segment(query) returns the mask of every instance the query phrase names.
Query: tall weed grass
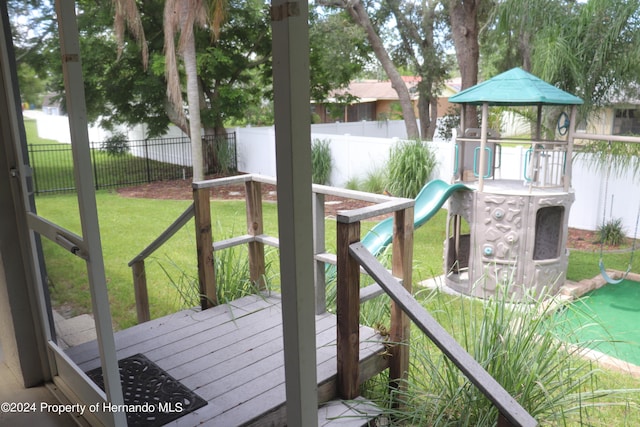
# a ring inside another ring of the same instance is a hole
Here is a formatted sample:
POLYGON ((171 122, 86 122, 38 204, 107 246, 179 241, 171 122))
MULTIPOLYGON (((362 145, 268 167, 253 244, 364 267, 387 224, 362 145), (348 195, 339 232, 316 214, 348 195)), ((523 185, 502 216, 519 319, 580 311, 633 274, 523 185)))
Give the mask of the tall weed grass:
MULTIPOLYGON (((258 284, 251 280, 247 246, 235 246, 214 252, 214 263, 216 282, 216 296, 219 304, 223 304, 245 296, 255 294, 260 291, 258 284)), ((165 260, 158 260, 158 264, 177 293, 179 299, 175 304, 181 308, 189 308, 199 306, 201 295, 199 288, 198 277, 186 272, 178 265, 169 258, 165 260)), ((273 257, 268 253, 271 248, 265 248, 265 273, 263 280, 269 291, 274 275, 273 257)))
POLYGON ((388 165, 388 191, 395 196, 400 197, 415 198, 424 185, 428 182, 437 163, 437 161, 434 153, 428 145, 419 140, 413 140, 409 141, 404 141, 399 143, 391 149, 388 165))
POLYGON ((330 140, 326 139, 320 140, 322 139, 313 139, 311 157, 312 155, 312 182, 316 184, 320 184, 324 185, 329 183, 332 167, 332 161, 330 145, 330 140))
MULTIPOLYGON (((557 306, 545 302, 516 303, 505 296, 506 292, 484 301, 464 297, 444 295, 436 291, 429 291, 417 296, 431 313, 478 362, 542 425, 582 425, 602 406, 623 405, 639 416, 637 404, 628 401, 626 396, 631 396, 639 390, 600 390, 596 375, 598 371, 591 362, 578 356, 590 343, 582 342, 562 325, 562 318, 551 315, 557 306), (568 340, 574 342, 572 346, 565 345, 568 340)), ((386 389, 383 394, 382 380, 378 379, 368 385, 370 394, 379 399, 399 399, 406 405, 400 410, 388 409, 388 416, 400 425, 441 426, 494 426, 498 419, 498 410, 419 330, 413 330, 411 342, 411 366, 406 388, 390 396, 386 389)), ((564 309, 577 309, 572 306, 560 305, 564 309)))

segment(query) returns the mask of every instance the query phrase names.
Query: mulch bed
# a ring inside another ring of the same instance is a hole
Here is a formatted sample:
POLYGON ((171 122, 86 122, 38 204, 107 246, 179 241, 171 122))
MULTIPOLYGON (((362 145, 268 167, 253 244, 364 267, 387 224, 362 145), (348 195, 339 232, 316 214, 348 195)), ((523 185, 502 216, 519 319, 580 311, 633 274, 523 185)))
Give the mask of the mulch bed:
MULTIPOLYGON (((193 200, 192 188, 190 180, 172 180, 170 181, 161 181, 128 187, 123 187, 116 190, 122 197, 145 198, 175 200, 193 200)), ((337 211, 354 209, 371 205, 372 203, 351 199, 345 199, 340 197, 330 196, 325 196, 325 216, 335 216, 337 211)), ((210 189, 211 199, 226 200, 244 200, 245 196, 244 184, 235 184, 222 187, 215 187, 210 189)), ((262 197, 264 201, 277 201, 277 191, 274 185, 262 183, 261 187, 262 197)), ((211 175, 205 177, 205 180, 219 178, 220 176, 211 175)))
MULTIPOLYGON (((192 189, 190 180, 172 180, 170 181, 162 181, 117 189, 118 194, 125 197, 179 200, 192 200, 192 189)), ((597 233, 593 231, 569 228, 568 247, 575 250, 595 252, 600 250, 600 245, 597 241, 597 233)), ((348 210, 371 205, 371 203, 350 199, 344 199, 327 195, 325 207, 325 216, 335 216, 338 210, 348 210)), ((211 188, 211 199, 230 200, 244 200, 244 184, 211 188)), ((262 184, 262 190, 263 200, 272 201, 277 201, 277 194, 275 186, 268 184, 262 184)), ((620 250, 620 247, 605 246, 603 251, 611 251, 620 250)), ((220 176, 207 176, 206 179, 214 179, 220 176)))

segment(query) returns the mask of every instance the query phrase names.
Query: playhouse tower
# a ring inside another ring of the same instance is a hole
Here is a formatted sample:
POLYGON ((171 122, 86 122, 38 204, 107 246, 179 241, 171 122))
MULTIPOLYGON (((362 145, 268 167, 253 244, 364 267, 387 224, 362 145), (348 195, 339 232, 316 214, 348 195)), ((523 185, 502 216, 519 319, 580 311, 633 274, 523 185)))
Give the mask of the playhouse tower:
POLYGON ((447 286, 464 294, 487 298, 501 289, 517 300, 530 296, 538 297, 546 293, 554 293, 565 281, 568 257, 566 248, 569 212, 574 199, 574 193, 571 187, 571 166, 576 109, 582 100, 555 87, 520 69, 515 68, 448 98, 453 103, 478 105, 482 107, 482 129, 466 129, 456 136, 453 182, 465 182, 470 191, 458 191, 450 197, 447 224, 447 234, 444 251, 445 282, 447 286), (488 111, 491 106, 537 106, 537 125, 523 160, 524 175, 517 179, 496 179, 496 172, 501 167, 500 148, 504 142, 525 142, 501 139, 497 133, 488 129, 488 111), (569 108, 571 119, 565 112, 560 115, 554 140, 542 140, 541 127, 543 107, 550 107, 556 116, 565 108, 569 108))

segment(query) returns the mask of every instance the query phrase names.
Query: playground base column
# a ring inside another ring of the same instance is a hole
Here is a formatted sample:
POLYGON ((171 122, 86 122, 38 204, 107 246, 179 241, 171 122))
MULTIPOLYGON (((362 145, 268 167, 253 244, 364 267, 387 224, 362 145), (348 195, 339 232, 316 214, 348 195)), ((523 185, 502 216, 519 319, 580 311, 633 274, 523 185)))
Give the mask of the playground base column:
POLYGON ((459 192, 451 198, 449 216, 460 216, 468 222, 470 236, 468 250, 461 251, 449 246, 459 244, 461 238, 447 238, 444 251, 447 286, 464 294, 486 298, 501 290, 517 301, 530 297, 538 298, 544 294, 553 293, 564 283, 568 261, 567 242, 569 209, 574 200, 574 193, 543 190, 535 192, 500 190, 500 182, 494 182, 490 191, 469 193, 459 192), (469 266, 462 269, 453 269, 452 266, 469 266))

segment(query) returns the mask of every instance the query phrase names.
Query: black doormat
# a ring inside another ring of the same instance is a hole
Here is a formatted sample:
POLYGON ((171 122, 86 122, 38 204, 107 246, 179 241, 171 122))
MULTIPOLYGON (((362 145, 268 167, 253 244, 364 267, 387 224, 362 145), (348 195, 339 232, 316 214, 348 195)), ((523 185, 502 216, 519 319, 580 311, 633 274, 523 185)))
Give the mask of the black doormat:
MULTIPOLYGON (((154 427, 161 426, 206 405, 206 401, 187 388, 142 354, 135 355, 118 361, 124 399, 125 409, 127 409, 127 419, 129 427, 154 427)), ((104 384, 101 367, 88 371, 87 375, 100 387, 104 390, 104 384)))

